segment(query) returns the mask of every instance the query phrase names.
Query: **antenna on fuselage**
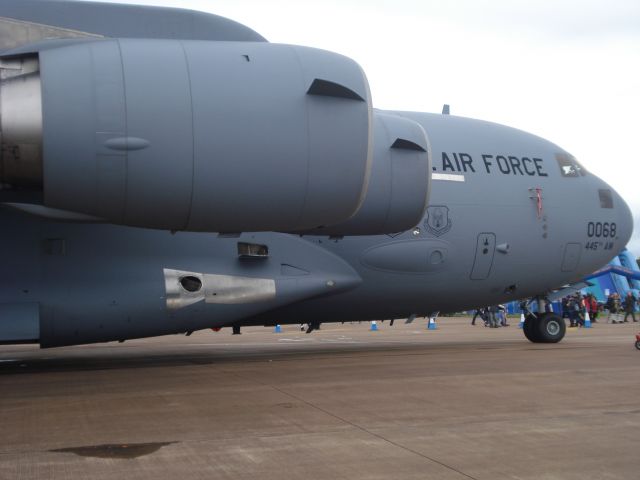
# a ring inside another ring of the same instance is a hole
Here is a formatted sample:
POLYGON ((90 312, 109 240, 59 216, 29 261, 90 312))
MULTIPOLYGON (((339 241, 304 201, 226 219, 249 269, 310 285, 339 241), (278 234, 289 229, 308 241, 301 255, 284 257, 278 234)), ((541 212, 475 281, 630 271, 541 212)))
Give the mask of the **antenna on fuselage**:
POLYGON ((448 104, 444 104, 442 108, 442 114, 445 115, 449 115, 450 113, 450 105, 448 104))

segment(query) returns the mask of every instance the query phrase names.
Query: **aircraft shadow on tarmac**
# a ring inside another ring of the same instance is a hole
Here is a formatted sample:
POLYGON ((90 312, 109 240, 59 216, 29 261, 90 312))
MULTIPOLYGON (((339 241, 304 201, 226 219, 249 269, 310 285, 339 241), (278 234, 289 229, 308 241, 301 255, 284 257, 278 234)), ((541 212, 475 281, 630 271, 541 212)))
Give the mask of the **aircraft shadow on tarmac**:
POLYGON ((329 343, 272 345, 219 347, 215 344, 207 345, 160 345, 151 347, 153 352, 149 352, 150 346, 114 347, 71 347, 62 351, 53 351, 54 357, 47 351, 37 350, 31 355, 21 352, 11 357, 7 355, 0 359, 0 375, 87 371, 173 367, 200 365, 221 365, 235 363, 264 362, 295 362, 311 358, 369 356, 381 357, 385 356, 438 355, 442 354, 455 355, 456 351, 461 352, 495 350, 546 350, 550 348, 586 348, 580 345, 535 345, 512 339, 498 340, 494 339, 490 342, 455 342, 447 341, 435 344, 401 343, 383 345, 366 343, 348 344, 329 343))

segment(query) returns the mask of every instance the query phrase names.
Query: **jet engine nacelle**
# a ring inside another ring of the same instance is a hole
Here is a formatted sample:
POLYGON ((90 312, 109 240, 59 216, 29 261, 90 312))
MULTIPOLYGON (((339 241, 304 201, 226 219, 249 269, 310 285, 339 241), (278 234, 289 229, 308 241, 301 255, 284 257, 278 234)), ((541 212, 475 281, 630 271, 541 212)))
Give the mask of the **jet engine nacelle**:
POLYGON ((374 111, 374 139, 372 168, 367 191, 363 204, 357 213, 345 223, 318 229, 306 233, 334 235, 342 235, 347 232, 352 235, 373 235, 382 232, 389 234, 403 231, 413 227, 420 222, 428 205, 431 175, 431 155, 428 137, 421 125, 410 119, 381 111, 374 111))
POLYGON ((41 204, 46 208, 75 212, 111 223, 158 229, 227 232, 254 231, 298 231, 344 223, 358 211, 366 195, 372 163, 372 111, 368 83, 361 67, 346 57, 317 49, 264 43, 104 39, 49 46, 31 57, 6 57, 0 67, 19 65, 13 75, 5 75, 0 89, 2 148, 0 163, 0 190, 30 189, 42 192, 41 204))

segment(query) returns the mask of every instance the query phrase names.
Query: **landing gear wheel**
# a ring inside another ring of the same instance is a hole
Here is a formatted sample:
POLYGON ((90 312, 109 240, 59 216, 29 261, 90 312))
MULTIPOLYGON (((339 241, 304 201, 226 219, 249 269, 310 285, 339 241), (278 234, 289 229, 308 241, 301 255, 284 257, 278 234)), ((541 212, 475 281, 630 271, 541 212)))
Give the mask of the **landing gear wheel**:
POLYGON ((526 318, 523 328, 526 338, 535 343, 556 343, 562 340, 566 332, 566 325, 564 319, 552 313, 543 313, 537 318, 530 315, 526 318))
POLYGON ((530 341, 534 343, 540 342, 537 336, 537 332, 536 325, 538 319, 532 315, 527 315, 524 322, 523 327, 523 331, 526 338, 530 341))
POLYGON ((556 343, 560 341, 564 338, 566 331, 566 325, 564 319, 552 313, 546 313, 541 315, 538 322, 538 337, 542 343, 556 343))
POLYGON ((635 342, 635 346, 639 351, 640 349, 640 340, 639 340, 635 342))

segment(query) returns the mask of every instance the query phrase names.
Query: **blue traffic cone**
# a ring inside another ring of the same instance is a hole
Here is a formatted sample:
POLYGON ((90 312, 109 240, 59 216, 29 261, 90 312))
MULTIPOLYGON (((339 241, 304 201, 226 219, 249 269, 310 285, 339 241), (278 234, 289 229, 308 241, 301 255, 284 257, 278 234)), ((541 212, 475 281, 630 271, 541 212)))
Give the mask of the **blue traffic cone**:
POLYGON ((525 317, 524 313, 521 313, 520 320, 519 325, 518 323, 518 328, 522 329, 524 327, 525 317))
POLYGON ((275 326, 274 333, 282 333, 282 328, 280 324, 276 324, 275 326))
POLYGON ((429 320, 427 329, 428 328, 429 330, 433 330, 437 329, 437 325, 434 317, 430 317, 429 320))
POLYGON ((589 313, 586 311, 585 310, 584 327, 585 328, 590 328, 592 327, 592 323, 590 319, 589 313))
POLYGON ((371 331, 379 331, 378 326, 376 321, 371 321, 370 330, 371 331))

